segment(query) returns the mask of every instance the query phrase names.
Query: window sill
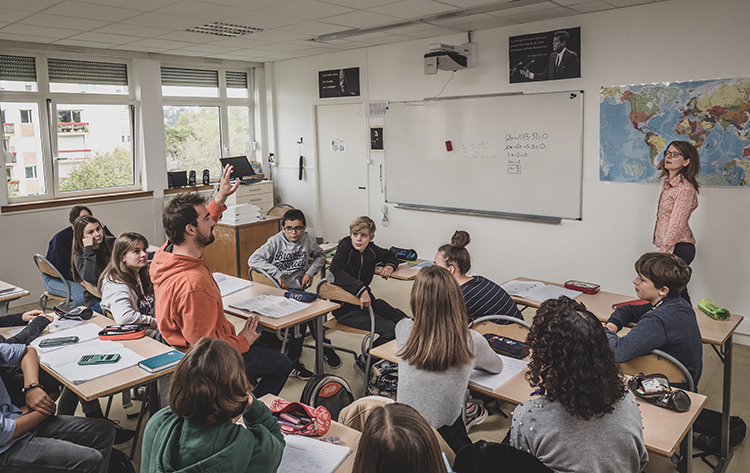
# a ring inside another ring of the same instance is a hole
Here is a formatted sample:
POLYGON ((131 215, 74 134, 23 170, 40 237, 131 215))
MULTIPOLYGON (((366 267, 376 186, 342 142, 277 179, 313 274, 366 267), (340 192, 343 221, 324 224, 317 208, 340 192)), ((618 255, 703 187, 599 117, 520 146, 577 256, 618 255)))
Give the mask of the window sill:
POLYGON ((0 207, 0 212, 4 214, 15 212, 50 208, 75 205, 133 199, 153 196, 153 191, 131 191, 127 192, 81 197, 75 197, 12 204, 0 207))

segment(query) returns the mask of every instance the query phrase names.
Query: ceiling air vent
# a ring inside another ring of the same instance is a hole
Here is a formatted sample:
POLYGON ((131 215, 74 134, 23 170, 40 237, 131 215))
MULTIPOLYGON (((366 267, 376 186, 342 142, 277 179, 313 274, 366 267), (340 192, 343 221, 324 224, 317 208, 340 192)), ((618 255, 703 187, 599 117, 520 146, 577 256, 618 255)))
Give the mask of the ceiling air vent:
POLYGON ((234 37, 246 35, 255 32, 263 31, 263 28, 258 28, 246 26, 231 24, 219 22, 212 23, 195 27, 189 28, 185 31, 200 33, 229 37, 234 37))

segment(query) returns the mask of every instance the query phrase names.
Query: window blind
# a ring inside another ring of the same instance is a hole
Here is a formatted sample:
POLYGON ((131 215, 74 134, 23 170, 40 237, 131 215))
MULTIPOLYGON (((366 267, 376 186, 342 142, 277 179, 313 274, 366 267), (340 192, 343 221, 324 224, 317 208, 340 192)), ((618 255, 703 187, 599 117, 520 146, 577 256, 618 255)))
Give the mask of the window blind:
POLYGON ((229 88, 235 88, 248 89, 248 80, 246 72, 234 72, 226 71, 226 86, 229 88))
POLYGON ((189 69, 166 67, 161 67, 161 76, 162 86, 206 87, 219 88, 218 71, 214 70, 207 70, 189 69))
POLYGON ((61 83, 90 84, 128 85, 127 76, 127 65, 125 64, 59 59, 48 58, 48 69, 50 82, 61 83))
POLYGON ((30 57, 12 56, 6 55, 0 55, 0 80, 27 81, 36 81, 36 76, 35 57, 30 57))

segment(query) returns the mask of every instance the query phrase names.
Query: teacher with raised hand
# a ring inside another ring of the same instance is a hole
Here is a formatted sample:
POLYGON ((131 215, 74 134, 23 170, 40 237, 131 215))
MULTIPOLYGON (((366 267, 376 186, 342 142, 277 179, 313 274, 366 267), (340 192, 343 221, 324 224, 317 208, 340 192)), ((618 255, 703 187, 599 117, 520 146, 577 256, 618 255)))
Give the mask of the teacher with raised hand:
MULTIPOLYGON (((654 233, 654 243, 662 253, 671 253, 681 258, 689 265, 695 257, 695 239, 688 223, 691 215, 698 206, 697 195, 699 191, 699 185, 696 178, 700 170, 700 162, 697 149, 690 142, 680 141, 673 141, 667 147, 663 158, 657 166, 664 180, 657 208, 657 216, 654 233)), ((687 302, 691 303, 686 287, 680 294, 687 302)))

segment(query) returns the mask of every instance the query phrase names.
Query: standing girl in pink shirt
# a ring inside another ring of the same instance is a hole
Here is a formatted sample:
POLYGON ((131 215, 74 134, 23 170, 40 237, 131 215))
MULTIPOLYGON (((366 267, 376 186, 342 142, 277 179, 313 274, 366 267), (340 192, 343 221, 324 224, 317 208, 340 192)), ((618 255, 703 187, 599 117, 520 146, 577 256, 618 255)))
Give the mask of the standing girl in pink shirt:
MULTIPOLYGON (((698 206, 697 195, 699 191, 699 185, 696 178, 700 170, 700 162, 697 150, 691 143, 683 141, 673 141, 667 146, 663 160, 656 166, 661 172, 660 177, 665 177, 658 203, 656 223, 654 233, 654 243, 662 253, 671 253, 681 258, 689 265, 695 257, 695 239, 688 223, 691 214, 698 206)), ((687 302, 691 303, 686 287, 680 294, 687 302)))

